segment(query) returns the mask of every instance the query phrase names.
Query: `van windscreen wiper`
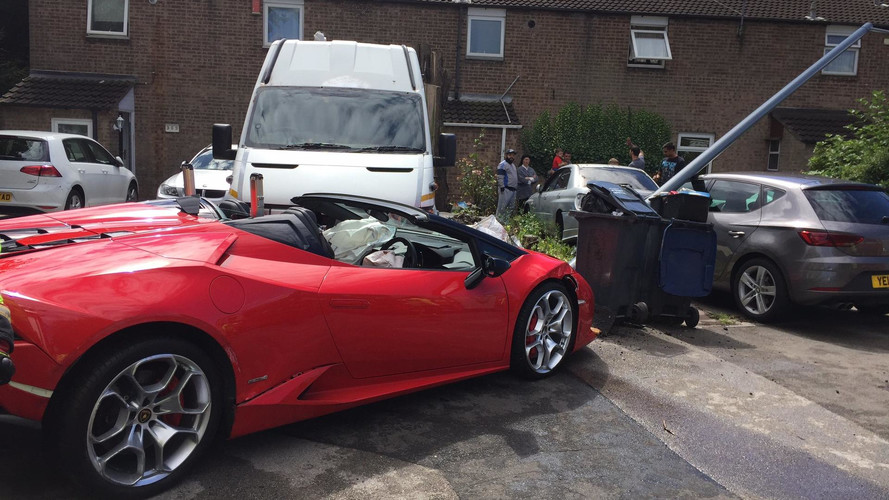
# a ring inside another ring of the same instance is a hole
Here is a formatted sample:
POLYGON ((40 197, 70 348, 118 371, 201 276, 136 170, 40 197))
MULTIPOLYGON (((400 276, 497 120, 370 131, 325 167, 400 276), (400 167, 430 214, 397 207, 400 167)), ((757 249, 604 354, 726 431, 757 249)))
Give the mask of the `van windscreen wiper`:
POLYGON ((352 149, 352 147, 340 144, 324 143, 317 142, 313 143, 305 142, 307 143, 291 144, 279 147, 280 150, 297 149, 352 149))
POLYGON ((421 148, 406 146, 402 146, 391 145, 387 146, 377 146, 367 147, 361 148, 356 151, 361 152, 390 152, 394 151, 415 152, 424 152, 425 150, 421 148))

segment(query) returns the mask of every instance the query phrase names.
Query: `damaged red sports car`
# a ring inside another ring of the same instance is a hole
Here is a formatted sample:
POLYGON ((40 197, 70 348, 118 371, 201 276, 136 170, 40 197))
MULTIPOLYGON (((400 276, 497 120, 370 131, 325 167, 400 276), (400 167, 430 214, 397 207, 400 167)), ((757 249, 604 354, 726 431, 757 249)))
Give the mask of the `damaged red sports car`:
POLYGON ((594 340, 592 291, 584 279, 562 261, 516 247, 452 221, 407 206, 352 196, 312 195, 294 199, 295 206, 280 214, 230 219, 213 204, 196 198, 123 204, 0 221, 0 326, 13 333, 15 374, 0 388, 0 408, 9 413, 42 422, 73 478, 92 490, 114 495, 151 495, 167 488, 186 472, 213 439, 238 436, 441 384, 509 369, 531 378, 546 376, 561 365, 567 355, 594 340))

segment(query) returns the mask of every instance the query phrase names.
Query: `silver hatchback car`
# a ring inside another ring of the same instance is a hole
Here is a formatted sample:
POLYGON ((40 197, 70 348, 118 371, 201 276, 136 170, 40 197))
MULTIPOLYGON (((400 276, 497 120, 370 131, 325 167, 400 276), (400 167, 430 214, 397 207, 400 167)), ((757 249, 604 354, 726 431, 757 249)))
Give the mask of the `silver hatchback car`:
POLYGON ((764 322, 779 318, 791 303, 806 305, 854 306, 862 312, 884 314, 889 312, 889 194, 878 186, 798 174, 762 173, 720 173, 702 176, 711 197, 709 219, 717 235, 717 253, 713 286, 730 290, 739 309, 748 317, 764 322))

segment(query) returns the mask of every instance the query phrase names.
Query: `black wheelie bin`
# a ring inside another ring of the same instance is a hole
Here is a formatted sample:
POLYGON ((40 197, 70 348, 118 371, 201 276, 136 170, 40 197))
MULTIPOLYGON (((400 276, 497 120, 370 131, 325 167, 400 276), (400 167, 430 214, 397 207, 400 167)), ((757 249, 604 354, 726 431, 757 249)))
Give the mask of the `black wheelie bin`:
POLYGON ((675 209, 684 201, 670 198, 658 207, 670 206, 670 215, 679 215, 698 220, 665 219, 633 191, 610 183, 590 182, 590 192, 581 203, 584 211, 571 213, 579 222, 576 269, 591 285, 595 293, 596 311, 616 320, 625 319, 642 324, 652 317, 659 317, 674 323, 685 321, 689 327, 695 327, 699 319, 699 312, 691 305, 691 298, 708 295, 712 287, 715 252, 715 235, 710 224, 705 223, 707 201, 702 208, 700 198, 689 199, 694 207, 691 211, 675 209))

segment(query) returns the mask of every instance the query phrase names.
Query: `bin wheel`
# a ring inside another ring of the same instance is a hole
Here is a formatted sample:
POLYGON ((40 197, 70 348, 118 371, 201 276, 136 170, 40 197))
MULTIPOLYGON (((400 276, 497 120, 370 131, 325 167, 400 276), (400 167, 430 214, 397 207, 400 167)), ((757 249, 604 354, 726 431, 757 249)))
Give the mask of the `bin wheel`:
POLYGON ((694 307, 690 306, 686 313, 685 323, 687 327, 691 328, 695 328, 698 324, 700 319, 700 315, 698 310, 694 307))
POLYGON ((648 320, 649 316, 649 308, 645 302, 639 302, 630 306, 630 319, 632 322, 641 324, 644 323, 648 320))

